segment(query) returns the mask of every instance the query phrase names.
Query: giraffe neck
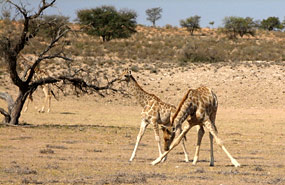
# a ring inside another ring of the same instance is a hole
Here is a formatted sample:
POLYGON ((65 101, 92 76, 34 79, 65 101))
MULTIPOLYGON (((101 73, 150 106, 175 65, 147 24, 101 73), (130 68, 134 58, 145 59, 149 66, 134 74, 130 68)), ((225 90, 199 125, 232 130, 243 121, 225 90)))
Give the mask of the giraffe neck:
POLYGON ((137 82, 133 76, 131 76, 129 83, 129 89, 132 95, 135 96, 137 100, 140 104, 140 105, 144 107, 147 103, 148 102, 147 100, 150 95, 150 94, 143 90, 142 88, 137 82))
POLYGON ((191 89, 189 89, 182 99, 180 103, 179 104, 178 109, 177 107, 176 111, 171 120, 171 126, 175 126, 182 120, 184 121, 186 119, 187 115, 185 114, 185 110, 184 110, 187 102, 186 101, 190 95, 189 94, 191 93, 191 89))

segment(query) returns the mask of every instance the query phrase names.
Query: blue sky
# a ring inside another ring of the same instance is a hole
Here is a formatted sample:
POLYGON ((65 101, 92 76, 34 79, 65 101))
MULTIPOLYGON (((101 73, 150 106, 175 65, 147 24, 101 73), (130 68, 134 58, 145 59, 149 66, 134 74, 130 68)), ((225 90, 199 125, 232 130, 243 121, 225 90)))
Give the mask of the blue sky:
MULTIPOLYGON (((282 22, 285 16, 285 0, 174 0, 103 0, 57 0, 56 7, 48 10, 47 14, 59 14, 69 16, 71 21, 76 18, 76 11, 80 9, 91 8, 103 5, 110 5, 114 6, 118 9, 126 8, 135 10, 138 14, 137 21, 139 24, 150 25, 152 24, 146 20, 145 10, 149 8, 160 7, 163 9, 162 18, 156 22, 158 26, 163 26, 166 24, 170 24, 175 26, 179 26, 179 22, 181 19, 185 19, 191 16, 197 15, 201 16, 201 27, 208 27, 210 21, 215 21, 214 27, 222 26, 222 21, 225 16, 239 16, 244 17, 248 16, 261 20, 270 16, 278 16, 282 22)), ((38 5, 39 0, 25 0, 34 6, 38 5)))

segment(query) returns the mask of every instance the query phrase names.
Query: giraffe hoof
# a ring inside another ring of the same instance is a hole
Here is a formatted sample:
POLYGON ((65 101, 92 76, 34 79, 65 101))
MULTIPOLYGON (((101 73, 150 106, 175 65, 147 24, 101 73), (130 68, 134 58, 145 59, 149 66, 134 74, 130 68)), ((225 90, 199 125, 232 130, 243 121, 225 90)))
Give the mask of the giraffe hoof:
POLYGON ((237 167, 240 167, 241 165, 238 163, 233 166, 237 167))
POLYGON ((153 166, 161 162, 161 160, 159 158, 157 159, 150 164, 153 165, 153 166))
POLYGON ((164 157, 161 161, 161 162, 165 162, 167 159, 167 157, 164 157))
POLYGON ((231 161, 234 166, 236 167, 240 167, 241 165, 234 159, 231 161))

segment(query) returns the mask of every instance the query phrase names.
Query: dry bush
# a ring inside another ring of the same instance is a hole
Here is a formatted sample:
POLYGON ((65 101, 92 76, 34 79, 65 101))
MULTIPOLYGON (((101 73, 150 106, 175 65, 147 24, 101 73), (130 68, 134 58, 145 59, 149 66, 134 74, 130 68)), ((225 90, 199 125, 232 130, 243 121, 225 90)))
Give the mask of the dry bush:
POLYGON ((220 41, 212 40, 199 40, 195 39, 190 42, 183 47, 181 51, 180 62, 181 65, 185 64, 188 62, 205 62, 212 63, 219 62, 227 60, 227 50, 225 50, 226 43, 220 41))
MULTIPOLYGON (((93 64, 96 59, 102 64, 108 61, 131 61, 141 63, 159 63, 163 62, 172 63, 179 65, 184 65, 190 62, 201 62, 212 63, 234 61, 256 61, 256 60, 281 62, 285 60, 285 38, 284 40, 285 33, 281 32, 271 32, 258 30, 255 37, 246 37, 234 40, 227 39, 225 35, 218 30, 211 30, 211 34, 205 33, 199 36, 191 37, 185 30, 168 26, 161 28, 155 28, 139 26, 136 34, 127 39, 115 39, 109 42, 103 43, 99 37, 89 36, 80 32, 75 35, 71 34, 66 39, 71 43, 67 48, 67 53, 74 56, 91 57, 92 59, 85 62, 87 64, 93 64)), ((33 42, 29 48, 24 51, 24 53, 32 53, 42 49, 45 45, 45 42, 39 40, 33 42)))

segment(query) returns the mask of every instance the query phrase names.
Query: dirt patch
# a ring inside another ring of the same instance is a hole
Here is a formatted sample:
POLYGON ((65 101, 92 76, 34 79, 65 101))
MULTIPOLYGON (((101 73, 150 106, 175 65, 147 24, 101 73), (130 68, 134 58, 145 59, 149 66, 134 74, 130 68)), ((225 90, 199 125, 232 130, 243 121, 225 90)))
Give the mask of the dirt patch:
MULTIPOLYGON (((250 119, 251 115, 245 110, 235 110, 240 114, 249 118, 245 120, 237 119, 231 114, 227 114, 232 110, 222 110, 223 114, 218 117, 217 124, 221 136, 224 140, 225 145, 241 164, 240 168, 233 167, 228 159, 221 149, 214 145, 215 167, 209 167, 209 140, 207 136, 203 138, 199 162, 196 167, 182 161, 184 157, 181 147, 177 147, 168 157, 167 161, 156 166, 151 166, 150 162, 158 156, 157 148, 152 129, 147 129, 134 162, 127 162, 132 152, 138 131, 138 126, 108 126, 74 125, 48 126, 42 125, 34 126, 0 127, 0 138, 1 142, 0 149, 1 164, 0 171, 0 182, 6 184, 12 183, 21 184, 114 184, 183 184, 196 183, 201 184, 205 183, 216 184, 226 183, 233 184, 265 184, 284 183, 285 161, 283 153, 285 146, 283 141, 284 135, 282 129, 284 124, 278 124, 279 120, 272 119, 269 125, 265 118, 270 114, 258 114, 259 120, 250 119), (19 134, 23 138, 28 136, 34 139, 14 140, 19 134), (50 150, 55 151, 43 153, 42 150, 50 150), (233 118, 230 122, 228 116, 233 118)), ((196 139, 196 130, 192 128, 187 138, 187 147, 191 158, 194 154, 196 139)), ((125 113, 122 117, 129 115, 125 113)))
MULTIPOLYGON (((164 101, 177 105, 183 95, 189 87, 196 87, 202 84, 212 87, 218 96, 219 102, 219 107, 216 124, 225 145, 242 166, 235 169, 221 149, 214 145, 215 167, 209 167, 209 139, 206 134, 202 142, 200 159, 196 166, 183 162, 184 156, 180 146, 170 153, 166 162, 155 166, 149 165, 158 156, 158 152, 152 129, 148 128, 138 149, 137 155, 132 163, 127 162, 132 152, 139 129, 141 108, 132 97, 119 95, 111 95, 103 99, 93 96, 72 97, 74 96, 60 97, 60 101, 52 101, 52 111, 48 114, 42 114, 31 108, 26 113, 22 113, 21 123, 27 123, 17 127, 0 126, 0 184, 163 184, 284 184, 285 164, 284 126, 285 115, 284 111, 285 99, 285 78, 284 67, 277 65, 262 67, 248 63, 242 63, 236 66, 225 65, 221 66, 207 64, 190 66, 182 68, 169 68, 161 69, 156 73, 140 70, 134 75, 145 90, 158 96, 164 101)), ((191 159, 194 155, 196 140, 196 129, 191 129, 187 136, 187 147, 191 159)), ((38 90, 34 96, 36 106, 40 105, 42 100, 42 93, 38 90)), ((15 95, 14 86, 0 86, 0 91, 7 91, 15 95)), ((5 102, 0 102, 0 106, 5 106, 5 102)))

